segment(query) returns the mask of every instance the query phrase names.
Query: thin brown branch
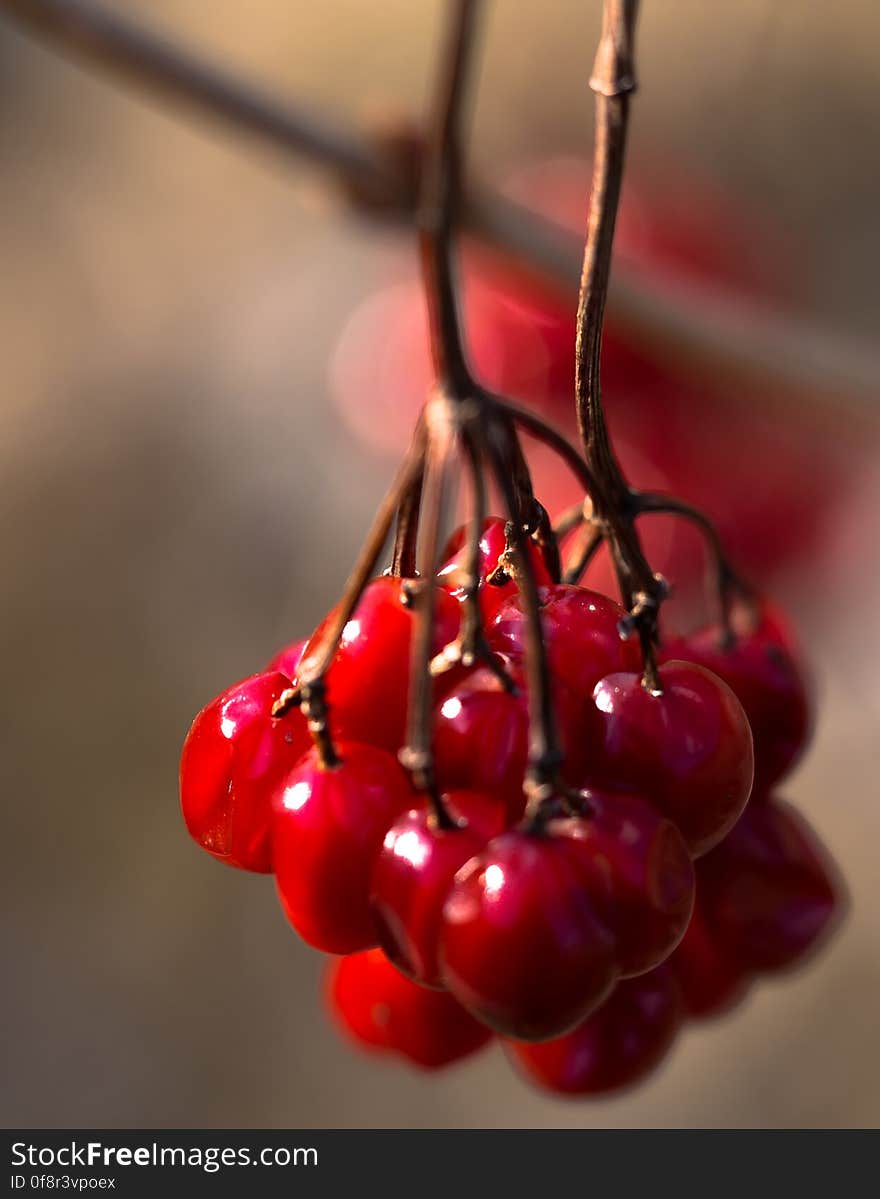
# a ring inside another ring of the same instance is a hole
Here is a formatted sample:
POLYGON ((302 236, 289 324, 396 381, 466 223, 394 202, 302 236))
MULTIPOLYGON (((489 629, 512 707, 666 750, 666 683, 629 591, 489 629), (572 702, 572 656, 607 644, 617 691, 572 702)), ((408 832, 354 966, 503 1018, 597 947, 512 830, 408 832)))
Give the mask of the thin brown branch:
POLYGON ((732 644, 735 640, 732 616, 734 598, 738 597, 754 607, 755 597, 754 588, 734 569, 726 554, 718 531, 713 521, 698 509, 672 496, 647 492, 633 492, 632 497, 637 514, 656 514, 677 516, 694 524, 701 532, 708 546, 712 562, 713 583, 719 606, 720 622, 726 644, 732 644))
POLYGON ((589 86, 596 92, 596 133, 588 225, 578 307, 575 357, 577 414, 585 455, 592 470, 608 484, 612 505, 627 487, 610 445, 601 401, 600 354, 615 228, 622 183, 627 137, 629 97, 636 86, 633 59, 633 37, 639 0, 604 0, 602 34, 589 86))
MULTIPOLYGON (((0 0, 0 11, 43 42, 78 61, 106 72, 175 106, 184 105, 207 117, 221 120, 237 132, 257 136, 286 155, 302 156, 331 172, 351 194, 365 200, 369 207, 412 222, 416 203, 415 173, 377 142, 330 121, 181 46, 131 18, 119 15, 93 0, 0 0)), ((874 347, 742 299, 681 282, 663 284, 662 297, 654 283, 619 266, 610 299, 615 318, 661 352, 685 356, 747 382, 776 382, 806 391, 805 400, 827 392, 838 403, 849 401, 852 416, 873 419, 880 382, 880 357, 874 347)), ((581 244, 573 233, 496 193, 471 187, 463 205, 462 224, 476 239, 568 289, 578 285, 581 244)))
POLYGON ((478 600, 479 538, 486 504, 481 458, 484 451, 505 501, 513 543, 517 586, 521 593, 527 631, 527 670, 529 686, 530 736, 529 768, 525 784, 532 812, 553 789, 561 759, 553 710, 546 649, 543 642, 539 598, 527 537, 538 527, 545 536, 550 521, 534 497, 529 470, 510 414, 503 414, 497 402, 475 383, 466 361, 459 317, 454 240, 460 215, 461 171, 461 126, 478 0, 454 0, 427 151, 419 223, 433 354, 439 389, 424 411, 428 443, 424 482, 424 515, 420 556, 422 581, 413 646, 407 744, 400 757, 418 786, 428 793, 437 823, 451 822, 435 779, 431 723, 433 694, 431 670, 438 544, 445 523, 452 456, 463 438, 474 476, 474 511, 469 544, 469 606, 465 635, 473 648, 484 646, 478 600))
POLYGON ((525 784, 528 801, 527 814, 534 818, 544 802, 551 798, 558 781, 558 771, 563 759, 554 710, 549 663, 543 637, 540 600, 526 532, 518 520, 518 500, 506 466, 507 450, 503 440, 516 438, 512 424, 495 419, 490 427, 489 454, 494 478, 503 498, 512 529, 516 567, 515 577, 524 615, 530 735, 528 769, 525 784))
POLYGON ((436 784, 432 738, 433 692, 431 665, 434 638, 438 557, 441 533, 445 526, 449 497, 450 473, 456 446, 455 427, 447 404, 440 402, 437 407, 438 419, 429 420, 427 457, 424 476, 424 527, 420 547, 420 583, 415 595, 416 610, 410 669, 410 690, 406 747, 400 752, 400 760, 412 776, 414 785, 427 794, 435 821, 439 827, 454 827, 454 822, 446 809, 436 784))
POLYGON ((418 214, 418 222, 426 296, 428 303, 431 350, 438 382, 453 396, 462 400, 473 390, 471 376, 466 360, 459 308, 453 236, 460 217, 462 157, 461 127, 466 98, 468 69, 473 56, 477 0, 450 0, 452 12, 435 105, 434 129, 430 131, 424 167, 418 214))
POLYGON ((318 114, 280 98, 251 81, 230 73, 152 29, 90 0, 0 0, 0 9, 18 20, 25 28, 79 60, 117 76, 124 82, 143 88, 174 104, 186 104, 244 131, 256 135, 342 175, 353 186, 369 191, 387 188, 387 171, 371 146, 360 137, 323 118, 318 114))
POLYGON ((568 467, 586 493, 592 497, 597 493, 601 494, 602 486, 580 453, 560 432, 534 412, 498 395, 484 392, 485 398, 491 401, 495 407, 508 416, 527 434, 553 450, 568 467))
POLYGON ((418 788, 428 793, 435 821, 441 826, 452 824, 436 784, 432 740, 433 682, 431 668, 434 638, 439 540, 446 524, 451 466, 457 448, 461 411, 473 387, 465 357, 459 313, 454 241, 461 189, 461 129, 468 72, 473 50, 475 16, 478 0, 455 0, 440 64, 423 178, 418 220, 432 353, 438 385, 424 412, 427 449, 423 480, 423 517, 419 550, 421 583, 418 596, 410 675, 407 743, 400 756, 418 788))
POLYGON ((589 85, 596 95, 596 130, 588 224, 578 306, 575 355, 575 393, 577 417, 586 461, 602 487, 591 492, 594 510, 607 539, 630 626, 639 635, 644 663, 645 686, 652 691, 659 691, 655 649, 659 608, 665 593, 665 583, 655 575, 645 557, 635 523, 631 491, 611 446, 601 398, 600 356, 615 227, 620 199, 627 141, 630 95, 635 90, 634 33, 639 0, 604 0, 602 32, 589 85))
POLYGON ((605 538, 604 531, 590 524, 584 523, 580 535, 579 542, 566 565, 563 581, 568 584, 579 584, 584 573, 603 543, 605 538))
POLYGON ((570 533, 579 528, 590 519, 585 508, 590 508, 592 504, 581 502, 570 506, 557 516, 554 526, 554 534, 559 542, 565 539, 570 533))
POLYGON ((472 510, 466 534, 466 581, 461 637, 461 651, 460 660, 467 666, 472 665, 477 656, 480 644, 484 640, 482 617, 479 599, 481 583, 481 542, 488 504, 481 449, 469 429, 464 439, 464 448, 467 456, 471 483, 471 498, 472 510))
POLYGON ((401 502, 397 517, 396 530, 390 573, 398 578, 409 579, 415 577, 417 566, 416 552, 423 486, 423 471, 415 479, 401 502))
MULTIPOLYGON (((395 534, 390 572, 394 576, 406 579, 414 578, 417 570, 417 548, 423 486, 424 482, 424 465, 423 463, 402 499, 397 513, 395 534)), ((423 431, 417 428, 415 436, 424 436, 423 431)), ((420 427, 423 422, 423 416, 418 423, 420 427)))

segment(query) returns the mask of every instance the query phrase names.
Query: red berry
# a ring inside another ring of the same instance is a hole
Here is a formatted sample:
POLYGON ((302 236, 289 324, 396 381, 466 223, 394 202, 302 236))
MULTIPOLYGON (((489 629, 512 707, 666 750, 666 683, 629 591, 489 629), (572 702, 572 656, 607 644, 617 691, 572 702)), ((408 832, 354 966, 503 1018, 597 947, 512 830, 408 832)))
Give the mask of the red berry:
POLYGON ((277 720, 270 715, 275 702, 291 683, 281 672, 257 674, 234 685, 211 702, 196 717, 185 740, 180 761, 180 796, 184 818, 190 834, 208 853, 233 866, 264 873, 272 871, 270 794, 275 782, 307 752, 312 742, 302 715, 296 710, 277 720))
POLYGON ((386 969, 390 965, 380 949, 372 949, 329 959, 325 973, 325 1002, 332 1016, 341 1029, 362 1048, 385 1050, 389 1048, 388 1005, 380 993, 382 981, 386 979, 386 969))
POLYGON ((599 786, 632 790, 647 797, 660 812, 677 824, 693 856, 698 856, 719 842, 734 825, 749 797, 753 775, 752 737, 743 708, 727 685, 704 668, 684 662, 668 662, 659 669, 662 694, 649 693, 638 673, 609 674, 595 687, 587 719, 587 741, 594 755, 589 762, 589 780, 599 786))
POLYGON ((806 821, 788 805, 769 798, 765 803, 751 804, 730 836, 701 865, 699 884, 707 921, 718 945, 744 969, 765 972, 779 970, 802 962, 830 930, 843 905, 837 868, 806 821))
POLYGON ((468 1014, 450 995, 420 987, 410 981, 391 965, 380 950, 374 949, 337 959, 329 964, 326 979, 327 1003, 339 1027, 361 1047, 396 1052, 423 1068, 436 1069, 468 1056, 488 1043, 492 1033, 468 1014))
MULTIPOLYGON (((522 661, 498 655, 516 686, 516 694, 509 693, 494 671, 483 664, 464 674, 439 701, 435 712, 433 740, 438 781, 443 788, 463 788, 486 793, 506 802, 512 822, 520 818, 524 809, 523 781, 528 759, 529 741, 529 700, 522 661)), ((579 778, 584 761, 582 706, 565 683, 553 680, 553 697, 559 735, 566 757, 562 773, 568 778, 579 778)))
MULTIPOLYGON (((638 670, 640 663, 639 650, 635 641, 621 639, 618 623, 627 615, 620 606, 608 597, 581 587, 558 584, 540 589, 542 626, 551 673, 569 686, 579 698, 588 696, 602 677, 619 671, 638 670)), ((513 596, 500 607, 488 632, 488 638, 493 648, 503 653, 523 653, 526 639, 522 602, 520 596, 513 596)))
POLYGON ((388 831, 373 867, 371 890, 379 942, 389 959, 401 970, 421 985, 443 987, 437 952, 444 902, 451 888, 455 874, 467 861, 483 849, 490 838, 504 829, 506 813, 503 806, 487 797, 465 792, 457 792, 445 797, 447 809, 453 817, 467 821, 464 827, 438 828, 427 807, 413 808, 402 815, 388 831))
POLYGON ((658 815, 646 801, 629 795, 591 792, 587 817, 552 822, 552 832, 569 838, 577 860, 586 872, 585 884, 604 920, 615 936, 618 963, 622 977, 643 974, 667 958, 686 932, 693 908, 695 887, 693 866, 684 840, 674 824, 658 815))
POLYGON ((340 765, 331 769, 324 768, 315 749, 279 782, 273 797, 274 864, 280 900, 288 919, 299 934, 314 947, 332 953, 349 953, 375 945, 377 938, 369 902, 370 872, 387 830, 402 811, 411 806, 414 797, 402 769, 390 754, 374 747, 355 743, 339 743, 340 765))
MULTIPOLYGON (((326 677, 331 730, 338 738, 372 744, 396 752, 405 740, 409 683, 411 642, 414 625, 414 615, 410 599, 412 583, 406 584, 398 578, 385 576, 375 579, 367 586, 352 617, 346 625, 341 640, 326 677)), ((459 606, 441 587, 436 594, 435 625, 435 653, 454 639, 458 631, 460 614, 459 606)), ((331 611, 310 639, 303 661, 318 649, 322 635, 333 615, 331 611)))
POLYGON ((308 642, 306 638, 286 645, 279 650, 266 667, 267 671, 278 671, 286 675, 292 682, 296 681, 299 665, 304 655, 308 642))
POLYGON ((575 1096, 603 1094, 621 1089, 640 1080, 654 1070, 672 1046, 683 1018, 680 995, 672 972, 664 965, 639 977, 620 982, 601 1006, 579 1026, 562 1037, 539 1044, 507 1043, 509 1055, 531 1081, 552 1092, 575 1096))
POLYGON ((560 1035, 584 1019, 605 998, 616 978, 613 936, 597 915, 571 857, 571 852, 562 839, 513 829, 496 838, 460 871, 444 906, 440 958, 445 983, 460 1002, 478 1018, 501 1033, 521 1039, 538 1040, 560 1035))
MULTIPOLYGON (((511 578, 502 583, 486 583, 487 579, 499 564, 499 560, 506 549, 505 522, 501 517, 490 517, 484 523, 480 546, 480 583, 479 602, 484 621, 488 623, 506 600, 517 595, 517 582, 511 578)), ((450 594, 460 601, 465 598, 464 573, 467 566, 469 529, 462 526, 451 535, 444 552, 444 564, 439 573, 440 580, 446 584, 450 594)), ((553 581, 547 569, 542 552, 536 543, 530 543, 529 554, 538 586, 549 585, 553 581)))
MULTIPOLYGON (((697 1019, 719 1016, 729 1011, 746 996, 752 976, 734 960, 717 940, 707 922, 698 882, 697 900, 692 918, 683 939, 669 960, 669 965, 678 982, 687 1016, 697 1019)), ((701 878, 703 863, 711 861, 712 853, 697 864, 697 878, 701 878)))
POLYGON ((695 662, 714 672, 730 686, 741 702, 751 725, 754 740, 756 788, 767 788, 792 769, 811 736, 812 716, 809 688, 795 648, 793 638, 781 615, 767 605, 763 605, 758 626, 741 631, 732 647, 725 648, 721 628, 717 625, 711 625, 685 637, 666 642, 663 649, 664 659, 676 658, 695 662))

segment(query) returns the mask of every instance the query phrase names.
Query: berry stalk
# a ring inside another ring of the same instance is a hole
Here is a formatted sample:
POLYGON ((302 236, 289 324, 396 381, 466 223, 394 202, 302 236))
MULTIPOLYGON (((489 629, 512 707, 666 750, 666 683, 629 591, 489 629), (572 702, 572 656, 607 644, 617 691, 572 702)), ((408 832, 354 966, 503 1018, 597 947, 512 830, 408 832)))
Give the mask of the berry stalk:
POLYGON ((424 475, 423 499, 425 512, 424 534, 420 548, 421 560, 421 582, 416 597, 416 620, 410 668, 411 683, 406 746, 400 753, 401 764, 411 773, 415 787, 428 795, 437 827, 455 827, 454 822, 446 811, 435 778, 432 743, 432 716, 433 696, 431 666, 434 632, 440 531, 444 527, 449 498, 451 468, 456 439, 455 426, 445 400, 439 396, 429 403, 427 410, 428 449, 424 475))
POLYGON ((586 460, 602 486, 592 491, 592 512, 584 510, 582 519, 594 529, 584 532, 566 573, 568 581, 577 581, 603 539, 607 540, 632 629, 638 633, 644 658, 646 687, 654 692, 660 688, 656 657, 658 611, 667 592, 665 581, 653 573, 643 551, 636 525, 639 515, 650 512, 677 515, 696 524, 707 541, 713 559, 714 579, 725 643, 733 645, 732 604, 737 595, 748 599, 753 593, 729 563, 713 523, 701 512, 678 499, 640 492, 631 488, 615 455, 606 424, 601 395, 601 345, 616 220, 620 200, 628 134, 630 98, 637 86, 634 62, 634 39, 639 0, 604 0, 602 32, 589 85, 596 95, 596 140, 586 242, 578 309, 575 355, 577 417, 586 460))
MULTIPOLYGON (((438 381, 438 393, 426 405, 427 466, 425 472, 422 562, 425 582, 418 604, 412 666, 407 745, 400 755, 403 763, 413 774, 415 785, 429 793, 438 824, 449 821, 434 779, 431 724, 432 706, 431 648, 433 640, 433 597, 439 536, 444 520, 447 477, 456 442, 463 443, 474 479, 468 575, 469 598, 464 632, 451 656, 473 656, 476 648, 486 649, 477 602, 479 541, 485 503, 485 483, 481 475, 483 457, 487 459, 508 511, 517 585, 522 594, 527 624, 527 668, 530 704, 530 769, 526 785, 539 803, 551 790, 561 756, 552 705, 549 672, 541 628, 539 595, 528 548, 529 537, 534 534, 557 578, 559 572, 558 551, 547 514, 535 499, 529 470, 510 414, 478 386, 468 366, 459 312, 454 240, 461 190, 461 131, 468 67, 472 56, 477 0, 458 0, 454 6, 440 74, 432 136, 428 145, 419 215, 421 252, 428 308, 431 349, 438 381)), ((418 520, 408 496, 409 511, 399 521, 409 539, 418 520)))
POLYGON ((466 360, 460 316, 453 239, 461 199, 461 127, 466 95, 469 67, 472 60, 478 0, 456 0, 441 61, 441 70, 435 104, 435 118, 425 161, 418 215, 419 238, 429 319, 430 345, 438 384, 447 393, 461 402, 473 391, 472 376, 466 360))
POLYGON ((589 85, 596 95, 596 140, 587 234, 578 306, 575 354, 577 416, 586 459, 602 489, 593 495, 593 522, 606 533, 624 605, 629 610, 634 631, 638 633, 643 653, 645 686, 652 691, 660 691, 655 652, 658 612, 666 591, 664 581, 654 574, 646 560, 634 522, 629 487, 610 443, 601 400, 600 367, 602 335, 615 227, 621 189, 627 138, 630 95, 636 88, 633 55, 638 0, 604 0, 602 33, 589 85))

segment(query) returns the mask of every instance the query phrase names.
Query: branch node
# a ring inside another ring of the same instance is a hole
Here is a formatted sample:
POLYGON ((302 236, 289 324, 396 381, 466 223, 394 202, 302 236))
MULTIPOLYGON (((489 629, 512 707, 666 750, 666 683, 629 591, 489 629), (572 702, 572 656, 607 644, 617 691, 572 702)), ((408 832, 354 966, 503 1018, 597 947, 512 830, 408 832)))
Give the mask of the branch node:
POLYGON ((637 0, 611 0, 604 6, 602 35, 597 51, 590 80, 590 89, 608 99, 633 93, 637 88, 634 61, 634 34, 637 0))

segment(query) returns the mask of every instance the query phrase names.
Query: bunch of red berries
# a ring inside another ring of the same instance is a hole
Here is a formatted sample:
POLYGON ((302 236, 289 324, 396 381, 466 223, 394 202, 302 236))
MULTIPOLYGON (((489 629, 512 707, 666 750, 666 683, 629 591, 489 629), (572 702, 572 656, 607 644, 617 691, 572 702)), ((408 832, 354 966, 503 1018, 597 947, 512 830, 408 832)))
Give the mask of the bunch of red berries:
POLYGON ((282 650, 265 670, 225 691, 198 715, 185 742, 181 765, 181 798, 188 831, 213 856, 244 869, 275 874, 281 904, 291 924, 310 945, 338 957, 328 975, 329 1004, 342 1027, 359 1043, 433 1069, 473 1053, 497 1034, 526 1075, 555 1092, 585 1094, 609 1091, 646 1075, 664 1055, 686 1016, 707 1016, 729 1006, 755 976, 800 962, 828 927, 838 902, 834 872, 810 829, 770 791, 798 758, 810 733, 809 699, 796 651, 779 616, 766 606, 744 605, 741 628, 710 627, 662 646, 657 687, 645 687, 639 651, 622 608, 605 595, 556 581, 537 542, 529 543, 555 713, 564 752, 557 788, 527 805, 530 722, 524 678, 527 630, 508 525, 490 518, 480 541, 479 605, 486 651, 467 661, 454 652, 468 595, 464 529, 451 539, 434 593, 432 706, 435 788, 416 792, 398 759, 407 739, 410 664, 420 581, 385 575, 370 582, 346 624, 322 684, 318 718, 286 703, 302 669, 319 653, 332 612, 312 637, 282 650))
POLYGON ((782 622, 731 569, 712 520, 679 499, 630 487, 609 440, 599 382, 602 327, 626 134, 635 4, 607 4, 593 76, 599 131, 575 340, 574 396, 583 455, 537 414, 489 390, 470 368, 461 320, 453 241, 460 193, 462 91, 473 33, 474 0, 455 3, 421 183, 420 231, 435 378, 403 463, 375 518, 341 600, 306 643, 285 648, 263 672, 223 693, 198 716, 184 745, 180 790, 189 831, 208 852, 238 867, 274 873, 285 916, 307 943, 338 958, 330 973, 329 999, 339 1021, 358 1043, 432 1068, 460 1059, 498 1035, 524 1073, 555 1092, 585 1094, 610 1091, 645 1075, 663 1056, 686 1015, 705 1015, 729 1005, 753 977, 797 962, 817 943, 838 904, 833 873, 812 833, 769 792, 794 763, 810 735, 809 701, 796 653, 782 622), (646 559, 637 525, 645 513, 676 515, 699 527, 711 552, 722 623, 663 646, 658 615, 668 587, 646 559), (553 525, 537 496, 522 438, 537 441, 575 476, 581 501, 553 525), (578 584, 601 545, 608 549, 623 606, 578 584), (468 480, 470 522, 438 553, 458 465, 468 480), (392 570, 371 579, 394 524, 392 570), (484 518, 493 494, 509 519, 484 518))

